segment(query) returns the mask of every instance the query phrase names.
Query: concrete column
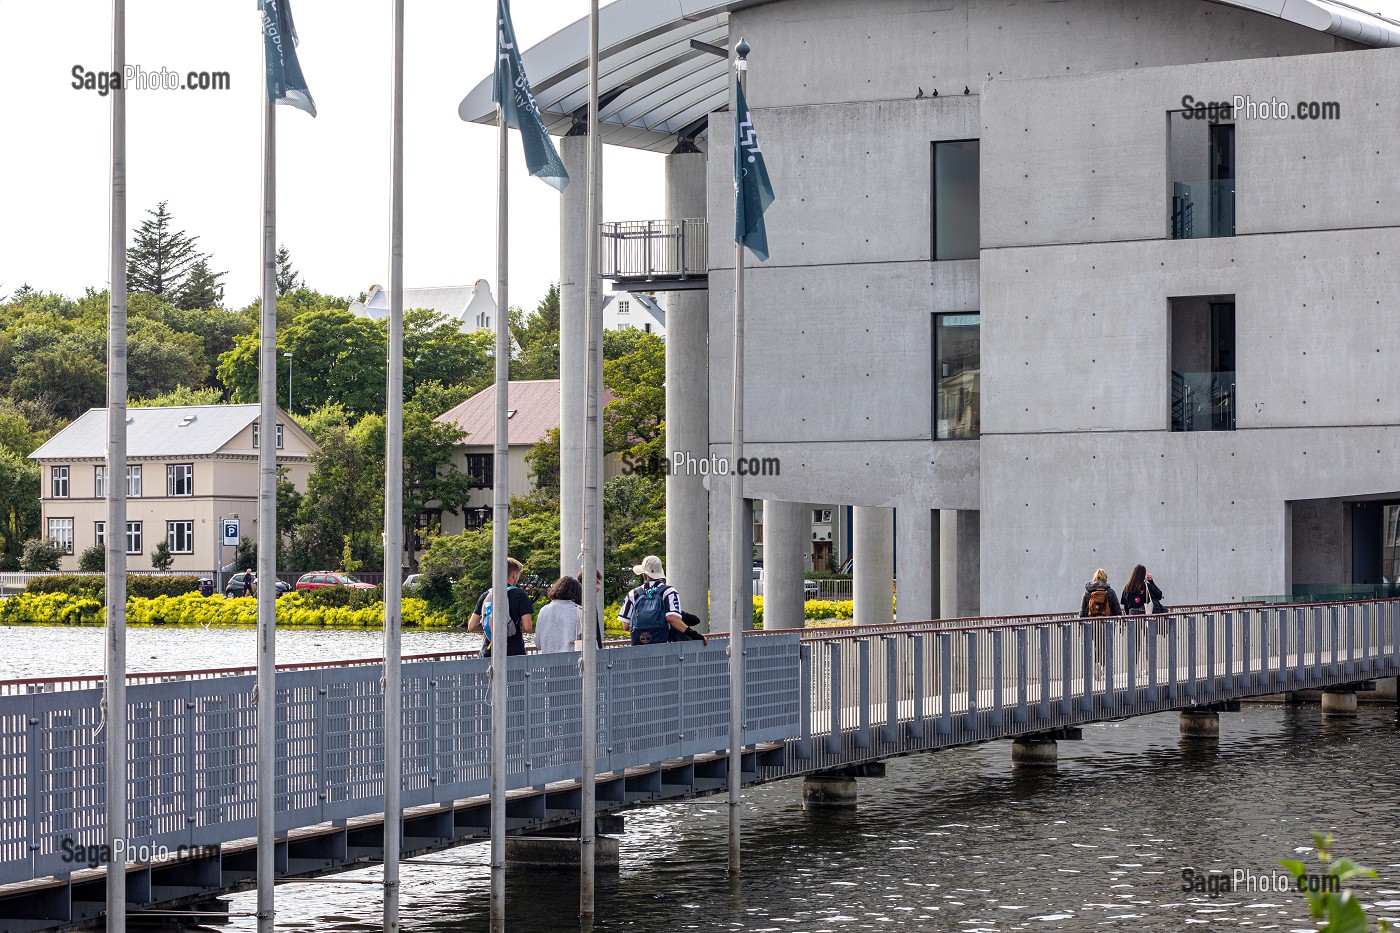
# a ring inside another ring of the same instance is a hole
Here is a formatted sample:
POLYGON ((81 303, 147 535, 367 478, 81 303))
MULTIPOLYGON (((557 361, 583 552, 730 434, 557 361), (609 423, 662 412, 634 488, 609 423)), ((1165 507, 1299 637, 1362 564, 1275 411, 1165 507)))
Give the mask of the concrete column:
POLYGON ((803 602, 803 584, 810 545, 810 507, 804 504, 765 499, 763 507, 764 523, 764 630, 801 629, 804 625, 803 602))
POLYGON ((1012 741, 1012 762, 1014 766, 1029 768, 1057 768, 1057 742, 1053 739, 1035 736, 1024 736, 1012 741))
MULTIPOLYGON (((710 631, 725 632, 730 631, 730 558, 732 538, 730 517, 729 476, 710 476, 710 488, 710 631)), ((752 500, 746 500, 745 517, 745 530, 739 547, 746 556, 745 567, 752 565, 748 558, 752 556, 752 500)), ((752 593, 752 576, 746 576, 747 592, 752 593)), ((727 449, 722 449, 718 455, 727 456, 727 449)))
POLYGON ((980 611, 980 513, 975 510, 942 510, 939 517, 940 559, 941 568, 939 578, 940 619, 976 617, 980 611))
POLYGON ((1357 694, 1351 691, 1339 692, 1323 691, 1321 698, 1321 709, 1324 717, 1332 718, 1336 717, 1353 718, 1357 716, 1357 694))
POLYGON ((857 788, 856 779, 851 777, 815 774, 804 777, 802 788, 804 810, 854 810, 857 806, 857 788))
POLYGON ((897 578, 896 618, 901 622, 931 620, 939 617, 940 574, 938 512, 933 510, 911 507, 896 509, 895 519, 897 578))
MULTIPOLYGON (((677 452, 701 460, 708 456, 710 442, 708 352, 708 290, 673 290, 666 294, 666 452, 668 459, 677 452)), ((684 607, 708 623, 709 563, 709 494, 699 475, 678 473, 666 477, 666 565, 669 582, 679 590, 684 607)), ((668 219, 702 218, 706 216, 706 159, 704 153, 675 153, 666 157, 666 215, 668 219)))
POLYGON ((894 525, 892 509, 879 507, 855 507, 854 512, 854 545, 853 584, 854 619, 855 625, 889 625, 893 620, 894 525))
POLYGON ((1218 713, 1210 710, 1194 709, 1181 710, 1180 717, 1180 734, 1182 738, 1201 740, 1209 740, 1218 739, 1220 730, 1218 713))
MULTIPOLYGON (((588 188, 582 183, 586 173, 588 142, 587 136, 569 136, 558 140, 561 158, 571 178, 577 182, 566 187, 560 197, 560 512, 560 574, 576 574, 581 570, 580 545, 582 527, 583 457, 586 410, 586 289, 592 278, 586 271, 588 188)), ((507 313, 509 309, 501 308, 498 313, 507 313)))

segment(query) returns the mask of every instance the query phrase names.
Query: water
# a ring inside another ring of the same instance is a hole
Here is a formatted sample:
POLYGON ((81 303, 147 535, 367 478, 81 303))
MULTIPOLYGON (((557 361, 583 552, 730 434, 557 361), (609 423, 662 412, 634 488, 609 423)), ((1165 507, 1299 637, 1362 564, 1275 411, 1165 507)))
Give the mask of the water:
MULTIPOLYGON (((1175 713, 1087 726, 1082 742, 1060 742, 1060 768, 1051 774, 1013 771, 1006 742, 891 760, 886 779, 860 779, 860 810, 850 814, 806 814, 800 807, 800 780, 747 789, 744 796, 744 880, 734 888, 726 877, 727 819, 722 796, 627 812, 620 873, 600 876, 595 930, 835 933, 873 929, 901 931, 1136 930, 1313 930, 1298 894, 1227 892, 1215 897, 1182 892, 1181 870, 1271 873, 1282 856, 1308 860, 1312 830, 1335 833, 1336 851, 1379 870, 1381 879, 1357 885, 1373 917, 1400 919, 1400 729, 1393 705, 1362 706, 1357 721, 1322 720, 1317 706, 1254 706, 1222 715, 1219 748, 1182 746, 1175 713)), ((476 843, 427 857, 454 865, 403 865, 402 926, 410 931, 487 931, 489 876, 486 845, 476 843)), ((380 930, 380 889, 366 884, 292 883, 277 888, 279 930, 380 930)), ((0 628, 0 677, 95 673, 101 669, 101 630, 0 628)), ((247 630, 131 629, 132 670, 251 664, 253 634, 247 630)), ((578 931, 576 875, 522 870, 508 872, 508 928, 531 933, 578 931)), ((374 656, 381 646, 374 632, 279 631, 279 660, 294 661, 374 656)), ((461 632, 409 632, 405 652, 460 650, 476 643, 461 632)), ((254 911, 252 892, 230 898, 234 914, 254 911)), ((372 868, 332 879, 376 880, 380 872, 372 868)), ((225 929, 253 931, 253 919, 236 916, 225 929)))

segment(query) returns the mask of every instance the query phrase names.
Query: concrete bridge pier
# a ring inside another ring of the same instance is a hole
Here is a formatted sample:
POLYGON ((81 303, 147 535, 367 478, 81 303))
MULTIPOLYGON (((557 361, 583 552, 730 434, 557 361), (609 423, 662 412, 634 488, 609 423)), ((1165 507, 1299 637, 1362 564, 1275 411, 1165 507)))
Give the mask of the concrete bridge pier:
POLYGON ((1012 760, 1013 766, 1025 768, 1044 768, 1053 769, 1057 767, 1058 743, 1054 738, 1038 735, 1018 737, 1012 741, 1012 760))
MULTIPOLYGON (((506 840, 506 858, 508 866, 535 869, 580 870, 579 824, 553 829, 549 835, 529 836, 508 836, 506 840)), ((603 814, 596 818, 595 847, 595 868, 616 872, 620 865, 620 841, 618 837, 624 830, 624 818, 618 814, 603 814)))
POLYGON ((1213 709, 1195 708, 1181 710, 1180 716, 1180 734, 1182 738, 1197 741, 1211 741, 1218 740, 1220 731, 1219 713, 1213 709))
POLYGON ((1357 714, 1357 693, 1353 690, 1339 689, 1335 691, 1325 690, 1321 696, 1321 705, 1322 715, 1327 718, 1355 718, 1357 714))
POLYGON ((803 810, 810 812, 816 811, 853 810, 857 808, 857 777, 885 778, 886 770, 884 762, 868 762, 846 768, 806 775, 802 781, 803 810))

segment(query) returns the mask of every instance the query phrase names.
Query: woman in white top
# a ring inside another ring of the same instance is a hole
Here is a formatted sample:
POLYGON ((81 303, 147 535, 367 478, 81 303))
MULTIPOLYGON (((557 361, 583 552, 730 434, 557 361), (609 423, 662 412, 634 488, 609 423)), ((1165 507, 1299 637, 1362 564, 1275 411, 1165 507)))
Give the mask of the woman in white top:
POLYGON ((575 651, 575 642, 581 637, 582 625, 582 588, 577 577, 567 576, 559 579, 551 586, 547 594, 550 600, 539 612, 535 621, 535 643, 539 652, 544 653, 575 651))

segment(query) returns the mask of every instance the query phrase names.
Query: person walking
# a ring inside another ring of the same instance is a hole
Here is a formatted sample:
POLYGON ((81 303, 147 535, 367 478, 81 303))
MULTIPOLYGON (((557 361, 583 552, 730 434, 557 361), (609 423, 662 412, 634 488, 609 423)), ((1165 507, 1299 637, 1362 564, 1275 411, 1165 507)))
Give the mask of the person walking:
POLYGON ((540 609, 535 625, 535 644, 540 653, 562 653, 576 650, 575 646, 582 633, 582 588, 576 576, 560 577, 548 590, 549 602, 540 609))
MULTIPOLYGON (((507 655, 524 655, 526 651, 523 634, 532 631, 533 603, 527 594, 516 586, 523 569, 521 562, 513 558, 507 558, 507 575, 508 587, 507 600, 508 618, 504 626, 507 655)), ((487 589, 478 599, 473 613, 468 620, 468 631, 484 630, 486 638, 481 657, 491 657, 492 644, 499 636, 499 617, 494 618, 493 605, 494 599, 491 589, 487 589)))
POLYGON ((1121 604, 1126 615, 1141 615, 1157 611, 1163 597, 1162 591, 1153 581, 1153 577, 1142 564, 1137 564, 1133 570, 1128 582, 1122 590, 1121 604))
MULTIPOLYGON (((1122 609, 1117 596, 1109 584, 1107 573, 1102 567, 1095 571, 1092 581, 1085 586, 1085 590, 1081 603, 1080 618, 1105 619, 1122 615, 1122 609)), ((1094 672, 1095 678, 1101 677, 1106 650, 1105 623, 1092 626, 1091 634, 1093 642, 1094 672)))
POLYGON ((619 613, 619 619, 630 632, 632 645, 664 643, 669 640, 669 629, 684 631, 687 627, 681 615, 682 610, 678 592, 666 583, 664 570, 660 557, 650 555, 632 569, 642 578, 642 583, 629 592, 619 613))

